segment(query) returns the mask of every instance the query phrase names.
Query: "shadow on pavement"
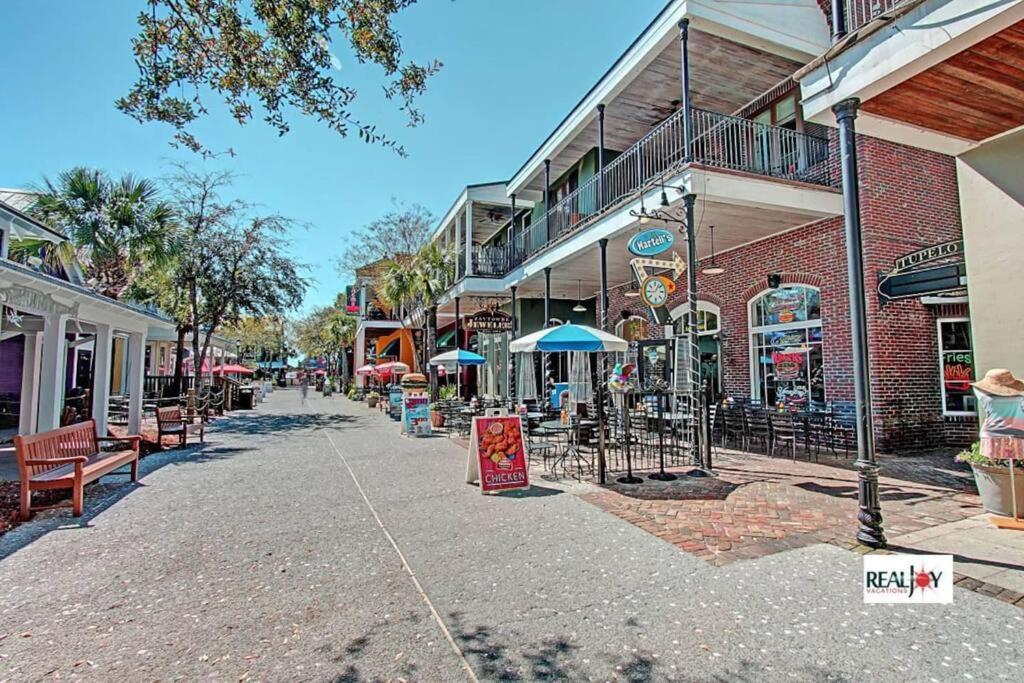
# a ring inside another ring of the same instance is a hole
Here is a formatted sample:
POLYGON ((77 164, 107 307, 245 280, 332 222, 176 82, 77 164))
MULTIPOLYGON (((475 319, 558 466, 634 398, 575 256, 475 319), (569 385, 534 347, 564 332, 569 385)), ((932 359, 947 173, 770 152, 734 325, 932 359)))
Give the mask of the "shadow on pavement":
MULTIPOLYGON (((145 477, 165 467, 208 462, 226 459, 251 449, 220 446, 209 444, 197 444, 182 448, 162 449, 140 459, 139 481, 134 483, 130 481, 127 467, 105 476, 96 482, 86 485, 84 513, 81 517, 73 517, 70 506, 33 513, 33 518, 15 527, 0 537, 0 561, 53 531, 83 529, 88 528, 94 518, 134 491, 146 486, 145 477)), ((66 493, 65 501, 70 501, 71 493, 70 488, 66 493)))
POLYGON ((230 426, 231 434, 248 435, 279 435, 290 432, 327 428, 340 429, 355 426, 357 419, 352 416, 334 413, 302 413, 285 413, 277 414, 255 413, 233 417, 230 426))

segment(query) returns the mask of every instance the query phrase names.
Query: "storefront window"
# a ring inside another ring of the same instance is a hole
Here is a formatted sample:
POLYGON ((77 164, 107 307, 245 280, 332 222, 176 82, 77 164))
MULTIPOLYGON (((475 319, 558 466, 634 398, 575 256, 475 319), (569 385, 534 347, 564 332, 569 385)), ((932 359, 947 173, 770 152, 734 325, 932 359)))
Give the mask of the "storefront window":
POLYGON ((941 388, 943 404, 943 413, 948 415, 976 414, 976 404, 970 383, 974 380, 973 363, 973 355, 970 331, 970 322, 966 319, 942 319, 938 321, 939 327, 939 357, 942 374, 941 388))
POLYGON ((802 408, 812 402, 821 403, 825 402, 820 304, 820 296, 817 289, 801 285, 790 285, 764 293, 750 302, 751 336, 751 385, 753 397, 767 405, 783 404, 795 408, 802 408))
POLYGON ((616 335, 629 342, 648 339, 648 322, 646 318, 641 316, 632 316, 627 319, 621 320, 616 324, 616 335))

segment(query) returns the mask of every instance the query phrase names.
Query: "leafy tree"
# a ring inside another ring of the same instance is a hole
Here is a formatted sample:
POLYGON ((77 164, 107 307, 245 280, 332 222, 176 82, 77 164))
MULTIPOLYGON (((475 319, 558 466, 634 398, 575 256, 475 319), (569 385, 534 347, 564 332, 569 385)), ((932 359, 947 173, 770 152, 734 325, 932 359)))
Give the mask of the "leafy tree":
MULTIPOLYGON (((454 254, 441 248, 434 242, 421 248, 413 261, 412 273, 413 289, 426 313, 426 359, 432 358, 436 353, 437 329, 437 302, 452 280, 454 273, 454 254)), ((430 366, 431 393, 436 395, 438 379, 436 366, 430 366)))
POLYGON ((357 324, 357 319, 341 309, 331 306, 324 306, 316 309, 296 322, 294 326, 296 347, 308 358, 325 358, 330 367, 343 376, 347 374, 344 364, 345 358, 345 350, 354 344, 357 324))
POLYGON ((419 204, 405 205, 393 199, 391 211, 360 228, 350 232, 346 241, 346 246, 337 263, 342 275, 354 273, 357 268, 382 259, 394 261, 404 259, 418 252, 429 240, 434 229, 434 218, 430 212, 419 204))
POLYGON ((243 315, 233 324, 226 326, 223 331, 224 336, 237 339, 240 343, 243 354, 249 355, 259 361, 267 361, 278 355, 286 345, 284 320, 276 316, 263 317, 243 315))
POLYGON ((197 173, 181 168, 173 178, 175 208, 181 224, 180 246, 171 277, 184 298, 185 317, 192 331, 192 352, 195 359, 206 358, 213 332, 223 325, 237 324, 243 315, 263 317, 277 316, 301 303, 307 284, 301 276, 299 264, 283 251, 283 235, 293 225, 290 220, 275 214, 257 216, 245 202, 222 200, 221 193, 231 185, 231 175, 223 173, 197 173))
POLYGON ((114 180, 100 170, 76 167, 59 174, 55 180, 46 179, 34 205, 29 210, 32 215, 69 238, 92 286, 100 293, 113 298, 120 298, 135 278, 143 276, 147 269, 164 263, 175 250, 175 216, 171 204, 164 199, 155 183, 129 175, 114 180))
POLYGON ((209 152, 190 130, 199 118, 208 113, 207 95, 221 99, 239 124, 250 122, 256 109, 283 136, 289 129, 286 113, 290 109, 317 119, 344 138, 353 128, 363 141, 388 146, 404 156, 404 147, 352 113, 358 91, 340 80, 342 64, 331 50, 342 45, 357 63, 379 65, 387 79, 383 94, 389 100, 397 100, 411 127, 424 120, 414 101, 425 89, 428 78, 442 67, 436 60, 422 65, 404 60, 400 37, 391 24, 396 13, 414 4, 415 0, 149 0, 149 10, 138 14, 139 34, 131 41, 140 76, 127 95, 116 101, 119 109, 140 122, 159 121, 174 127, 176 143, 196 151, 209 152))

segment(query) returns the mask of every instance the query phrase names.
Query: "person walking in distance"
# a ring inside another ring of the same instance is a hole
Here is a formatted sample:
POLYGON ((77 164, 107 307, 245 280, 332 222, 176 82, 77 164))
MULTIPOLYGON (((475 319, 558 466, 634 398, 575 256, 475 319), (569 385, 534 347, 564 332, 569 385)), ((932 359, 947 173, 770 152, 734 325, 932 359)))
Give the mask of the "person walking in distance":
POLYGON ((308 378, 306 373, 303 373, 299 379, 301 401, 304 406, 307 402, 308 390, 308 378))

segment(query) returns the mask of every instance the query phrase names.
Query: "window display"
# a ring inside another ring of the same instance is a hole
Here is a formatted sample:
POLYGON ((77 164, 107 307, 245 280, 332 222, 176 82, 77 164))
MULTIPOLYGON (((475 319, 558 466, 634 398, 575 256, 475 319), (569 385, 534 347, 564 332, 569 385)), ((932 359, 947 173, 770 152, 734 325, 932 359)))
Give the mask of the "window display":
POLYGON ((969 319, 943 319, 938 321, 939 329, 939 358, 942 375, 941 387, 944 415, 976 414, 976 401, 971 389, 971 383, 974 379, 973 366, 973 357, 969 319))
POLYGON ((789 407, 803 408, 812 402, 821 403, 825 401, 820 303, 820 295, 816 288, 800 285, 789 285, 766 292, 750 302, 751 330, 751 379, 753 398, 767 405, 783 404, 789 407))

